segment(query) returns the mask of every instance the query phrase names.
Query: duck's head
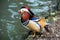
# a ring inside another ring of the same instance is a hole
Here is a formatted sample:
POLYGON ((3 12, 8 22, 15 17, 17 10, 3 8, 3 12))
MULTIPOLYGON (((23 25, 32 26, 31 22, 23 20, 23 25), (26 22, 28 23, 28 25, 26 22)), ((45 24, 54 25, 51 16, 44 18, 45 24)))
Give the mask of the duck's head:
POLYGON ((27 6, 22 6, 20 10, 17 12, 20 14, 24 14, 24 12, 30 13, 29 12, 30 8, 27 6))

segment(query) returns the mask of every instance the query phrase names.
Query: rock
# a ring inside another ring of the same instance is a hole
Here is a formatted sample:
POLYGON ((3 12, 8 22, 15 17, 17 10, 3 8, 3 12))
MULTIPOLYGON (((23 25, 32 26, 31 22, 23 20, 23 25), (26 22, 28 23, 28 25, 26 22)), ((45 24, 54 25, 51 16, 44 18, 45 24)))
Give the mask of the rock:
POLYGON ((59 37, 58 33, 57 35, 56 33, 56 37, 59 37))

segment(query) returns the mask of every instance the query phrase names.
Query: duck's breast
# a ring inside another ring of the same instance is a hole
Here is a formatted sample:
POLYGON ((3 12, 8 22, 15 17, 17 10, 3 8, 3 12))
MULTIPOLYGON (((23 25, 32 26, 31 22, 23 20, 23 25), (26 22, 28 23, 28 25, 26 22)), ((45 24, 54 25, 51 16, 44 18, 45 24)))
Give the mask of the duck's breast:
POLYGON ((30 16, 27 12, 23 12, 25 13, 21 16, 23 20, 27 21, 28 19, 29 21, 30 16))

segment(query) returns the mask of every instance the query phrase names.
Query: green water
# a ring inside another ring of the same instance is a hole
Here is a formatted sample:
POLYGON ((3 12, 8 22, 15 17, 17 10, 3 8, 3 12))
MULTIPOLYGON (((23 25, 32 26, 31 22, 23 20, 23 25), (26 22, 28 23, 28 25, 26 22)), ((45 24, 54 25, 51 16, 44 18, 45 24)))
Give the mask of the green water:
POLYGON ((23 25, 21 24, 21 21, 20 21, 20 15, 17 12, 20 9, 21 6, 23 6, 23 5, 28 5, 34 13, 35 15, 40 17, 42 14, 44 16, 48 15, 50 13, 48 11, 49 10, 49 7, 48 6, 50 4, 50 6, 55 5, 54 3, 53 4, 51 3, 52 1, 49 0, 0 0, 0 40, 25 40, 23 38, 28 33, 28 30, 23 27, 23 25), (52 5, 51 4, 52 4, 52 5))

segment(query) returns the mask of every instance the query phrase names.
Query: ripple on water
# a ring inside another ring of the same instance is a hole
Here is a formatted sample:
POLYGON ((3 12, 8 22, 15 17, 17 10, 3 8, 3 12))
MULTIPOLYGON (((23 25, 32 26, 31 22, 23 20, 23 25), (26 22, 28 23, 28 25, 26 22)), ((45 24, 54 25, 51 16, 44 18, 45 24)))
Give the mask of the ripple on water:
POLYGON ((32 4, 27 4, 30 6, 36 6, 40 5, 36 2, 32 4))
POLYGON ((45 9, 30 9, 33 10, 34 13, 43 12, 47 11, 49 9, 45 10, 47 9, 43 10, 45 9))
POLYGON ((42 7, 44 11, 48 11, 49 7, 47 6, 43 6, 45 7, 42 7))
POLYGON ((1 22, 12 23, 18 22, 16 21, 12 21, 4 19, 1 19, 1 22))
POLYGON ((0 31, 2 30, 1 28, 0 31))
POLYGON ((10 8, 13 8, 18 7, 16 3, 13 3, 7 6, 10 8))
POLYGON ((11 18, 15 18, 13 17, 18 14, 18 13, 11 9, 8 9, 9 12, 12 13, 11 18))
POLYGON ((51 4, 52 1, 36 1, 41 5, 46 5, 51 4))
POLYGON ((9 8, 13 7, 14 8, 18 6, 16 5, 10 5, 7 7, 11 7, 9 8))
POLYGON ((7 30, 10 31, 14 31, 15 30, 15 26, 13 24, 7 23, 7 30))
POLYGON ((7 0, 9 1, 11 0, 7 0))
POLYGON ((4 34, 3 30, 1 33, 2 34, 4 34))
POLYGON ((27 2, 31 2, 32 3, 37 1, 39 0, 26 0, 27 2))
POLYGON ((18 4, 22 4, 21 5, 25 3, 21 2, 18 4))

